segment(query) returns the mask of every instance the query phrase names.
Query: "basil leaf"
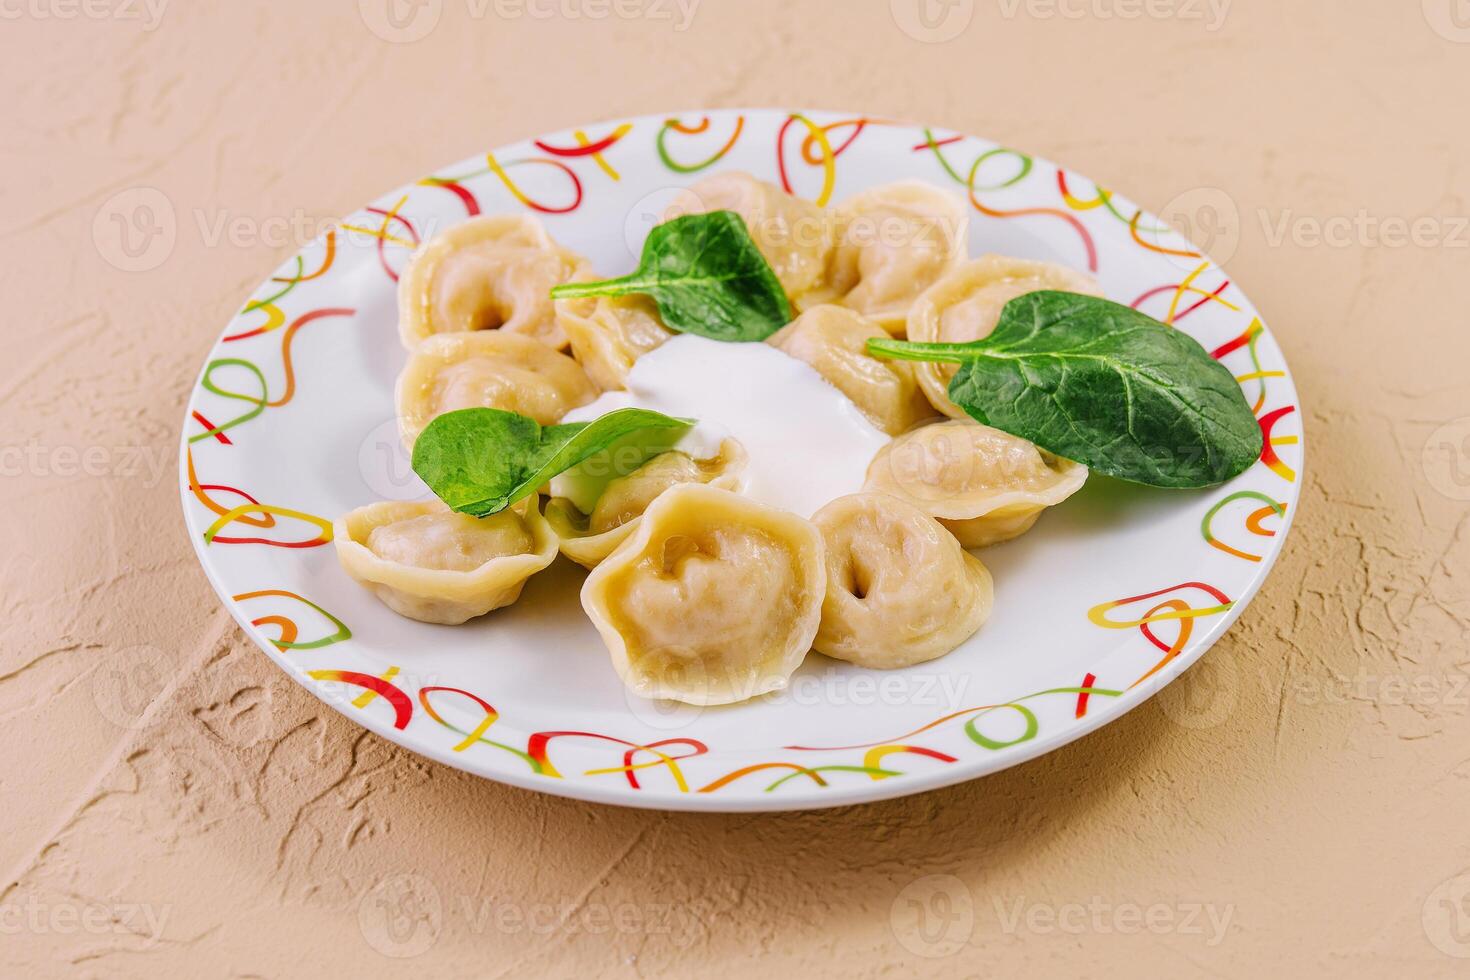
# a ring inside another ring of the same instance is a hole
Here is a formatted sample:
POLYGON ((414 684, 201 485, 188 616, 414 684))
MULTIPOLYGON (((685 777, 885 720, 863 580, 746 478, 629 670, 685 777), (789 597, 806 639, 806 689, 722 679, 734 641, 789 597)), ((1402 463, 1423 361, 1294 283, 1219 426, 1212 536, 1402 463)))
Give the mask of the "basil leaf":
POLYGON ((751 238, 742 219, 731 210, 682 216, 654 227, 645 242, 639 267, 632 275, 599 282, 562 284, 551 289, 553 298, 563 298, 640 293, 653 297, 665 325, 674 330, 732 342, 761 342, 791 320, 791 307, 778 279, 751 238))
POLYGON ((532 494, 553 477, 634 432, 644 429, 692 426, 693 420, 675 418, 650 410, 630 408, 616 410, 591 421, 542 427, 535 420, 512 412, 486 408, 472 408, 445 413, 433 419, 416 440, 412 456, 412 468, 452 510, 478 517, 489 516, 532 494))
POLYGON ((1028 440, 1051 453, 1084 463, 1095 471, 1133 482, 1168 488, 1199 488, 1223 483, 1249 468, 1261 455, 1262 431, 1231 372, 1186 334, 1133 309, 1098 298, 1054 291, 1037 291, 1008 302, 993 333, 977 342, 961 344, 929 344, 870 339, 867 349, 876 354, 903 359, 960 363, 961 367, 949 385, 949 397, 975 420, 1028 440))

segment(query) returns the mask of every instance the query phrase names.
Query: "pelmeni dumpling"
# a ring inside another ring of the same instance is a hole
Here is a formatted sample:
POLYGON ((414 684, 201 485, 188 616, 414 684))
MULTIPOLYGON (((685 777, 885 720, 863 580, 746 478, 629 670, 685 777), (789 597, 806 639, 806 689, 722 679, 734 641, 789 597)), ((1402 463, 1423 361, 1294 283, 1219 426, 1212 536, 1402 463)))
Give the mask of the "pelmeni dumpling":
POLYGON ((835 210, 840 232, 826 278, 836 302, 866 315, 892 334, 901 335, 910 306, 921 293, 964 260, 966 254, 969 218, 964 203, 952 194, 920 181, 902 181, 874 188, 850 198, 835 210))
POLYGON ((623 389, 629 370, 638 358, 661 345, 673 335, 663 324, 653 299, 641 294, 556 300, 555 307, 557 318, 570 343, 573 354, 599 389, 606 391, 623 389))
POLYGON ((815 525, 791 513, 763 505, 732 492, 698 484, 684 484, 665 491, 649 507, 636 531, 588 576, 581 593, 582 603, 607 646, 619 677, 637 695, 703 705, 731 703, 783 688, 806 654, 818 630, 826 581, 822 537, 815 525))
POLYGON ((913 365, 908 362, 875 358, 866 352, 867 339, 888 337, 883 329, 854 311, 836 305, 820 305, 811 308, 766 341, 811 366, 828 382, 846 395, 873 424, 890 435, 899 435, 935 413, 915 381, 913 365))
POLYGON ((904 501, 886 494, 862 493, 839 498, 818 511, 811 520, 822 532, 826 549, 827 585, 820 627, 813 646, 819 653, 866 667, 884 669, 909 666, 944 656, 968 638, 989 618, 993 603, 992 576, 979 560, 964 550, 954 536, 935 520, 904 501))
POLYGON ((899 497, 943 523, 965 547, 980 547, 1009 540, 1029 530, 1045 507, 1058 504, 1081 488, 1089 472, 1084 465, 1052 455, 1027 441, 973 421, 952 420, 920 427, 894 440, 877 453, 868 469, 864 489, 899 497))
MULTIPOLYGON (((1102 297, 1101 287, 1092 277, 1058 264, 988 254, 959 266, 921 294, 908 313, 906 334, 911 341, 938 343, 966 343, 987 337, 994 329, 1006 304, 1017 297, 1039 290, 1056 290, 1102 297)), ((916 363, 916 375, 929 401, 937 410, 955 419, 968 417, 947 395, 948 385, 958 368, 956 364, 916 363)))
POLYGON ((441 233, 419 247, 399 279, 400 337, 410 351, 424 338, 434 334, 497 329, 531 336, 559 350, 567 345, 567 338, 558 324, 549 292, 554 286, 588 274, 584 258, 557 245, 537 219, 528 215, 498 215, 472 218, 441 233))
POLYGON ((356 509, 334 522, 334 541, 341 567, 396 613, 422 622, 455 625, 515 602, 528 578, 550 565, 557 555, 557 539, 531 500, 484 519, 451 512, 442 502, 383 502, 356 509))
POLYGON ((786 193, 775 185, 760 181, 744 172, 725 172, 702 179, 681 192, 665 211, 664 221, 684 215, 727 210, 735 212, 743 219, 755 243, 776 274, 789 298, 800 307, 806 294, 824 289, 829 260, 835 240, 832 216, 825 210, 806 200, 786 193))
POLYGON ((474 407, 495 408, 531 417, 544 426, 554 424, 572 409, 594 400, 598 391, 576 360, 528 336, 491 331, 430 335, 415 348, 398 380, 396 395, 402 439, 409 448, 432 419, 445 412, 474 407))
POLYGON ((661 453, 629 474, 608 482, 590 515, 581 513, 569 499, 554 497, 548 502, 545 516, 559 540, 561 553, 588 569, 596 567, 633 533, 650 504, 671 487, 681 484, 705 484, 722 489, 737 491, 742 487, 748 457, 738 440, 725 439, 716 457, 698 461, 680 450, 661 453))

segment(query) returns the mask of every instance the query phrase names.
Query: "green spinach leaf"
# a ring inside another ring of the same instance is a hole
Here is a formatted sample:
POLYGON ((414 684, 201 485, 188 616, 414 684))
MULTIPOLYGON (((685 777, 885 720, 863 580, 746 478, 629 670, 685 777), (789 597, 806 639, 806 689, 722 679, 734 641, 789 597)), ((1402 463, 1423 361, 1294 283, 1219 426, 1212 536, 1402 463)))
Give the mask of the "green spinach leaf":
POLYGON ((1026 439, 1055 454, 1084 463, 1096 471, 1133 482, 1169 488, 1199 488, 1226 482, 1254 464, 1262 451, 1262 432, 1232 373, 1188 335, 1132 309, 1099 298, 1053 291, 1038 291, 1008 302, 993 333, 978 341, 961 344, 928 344, 878 339, 867 342, 871 353, 894 358, 961 364, 948 389, 951 400, 977 421, 1026 439))
POLYGON ((564 298, 641 293, 652 297, 664 322, 670 329, 730 342, 761 342, 791 320, 791 307, 778 279, 751 238, 742 219, 731 210, 682 216, 653 228, 645 242, 639 268, 630 275, 606 281, 565 283, 552 288, 553 298, 564 298))
POLYGON ((675 418, 650 410, 630 408, 616 410, 591 421, 542 427, 535 420, 512 412, 486 408, 472 408, 445 413, 433 419, 416 440, 412 456, 412 468, 452 510, 480 517, 489 516, 532 494, 553 477, 632 433, 642 429, 688 427, 693 420, 675 418))

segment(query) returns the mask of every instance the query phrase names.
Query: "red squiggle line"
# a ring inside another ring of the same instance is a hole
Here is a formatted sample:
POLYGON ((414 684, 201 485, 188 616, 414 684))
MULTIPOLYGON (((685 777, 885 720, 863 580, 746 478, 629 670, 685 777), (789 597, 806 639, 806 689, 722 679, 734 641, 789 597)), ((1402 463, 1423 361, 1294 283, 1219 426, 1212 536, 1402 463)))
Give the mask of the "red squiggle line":
MULTIPOLYGON (((401 223, 407 230, 412 240, 416 245, 420 243, 420 237, 411 221, 396 211, 390 211, 374 207, 368 207, 366 211, 385 217, 384 231, 393 220, 401 223)), ((387 260, 385 250, 387 239, 385 235, 378 235, 376 241, 376 249, 380 264, 383 269, 393 282, 397 283, 399 278, 396 271, 392 269, 387 260)))
MULTIPOLYGON (((212 484, 203 484, 199 481, 192 455, 192 448, 186 452, 186 465, 190 491, 205 507, 217 515, 223 515, 231 510, 210 497, 208 491, 220 491, 234 494, 259 507, 260 501, 249 493, 231 486, 212 484)), ((273 528, 276 524, 275 517, 267 512, 257 517, 245 513, 236 519, 242 523, 265 529, 273 528)))
POLYGON ((209 420, 196 410, 192 410, 192 417, 202 425, 206 431, 212 431, 213 436, 221 443, 225 445, 233 445, 232 441, 228 438, 224 432, 217 429, 209 420))
POLYGON ((465 209, 468 217, 475 217, 481 213, 481 209, 476 198, 470 190, 457 182, 439 179, 431 179, 425 182, 426 186, 440 187, 452 193, 459 198, 465 209))
POLYGON ((1007 211, 990 208, 980 202, 972 188, 969 192, 970 199, 974 207, 986 216, 1005 219, 1028 216, 1051 216, 1063 220, 1073 227, 1082 239, 1088 258, 1088 270, 1096 274, 1100 265, 1097 247, 1090 233, 1082 222, 1066 212, 1050 208, 1026 208, 1007 211))
POLYGON ((1263 443, 1261 461, 1280 476, 1289 481, 1295 481, 1295 472, 1280 459, 1272 443, 1272 431, 1276 423, 1296 410, 1294 406, 1288 406, 1271 412, 1261 417, 1259 421, 1263 436, 1263 443))
POLYGON ((626 132, 615 132, 600 140, 584 145, 572 147, 557 147, 540 140, 535 140, 533 144, 545 152, 562 157, 578 157, 594 155, 608 149, 620 140, 626 132))
MULTIPOLYGON (((1209 294, 1203 297, 1191 306, 1179 313, 1174 318, 1175 323, 1207 304, 1213 299, 1217 299, 1230 284, 1228 279, 1209 294)), ((1158 295, 1177 291, 1179 287, 1175 285, 1163 285, 1148 291, 1140 296, 1130 306, 1137 310, 1148 300, 1158 295)), ((1223 355, 1216 353, 1217 357, 1223 355)))
POLYGON ((1210 355, 1216 359, 1220 359, 1239 349, 1246 347, 1262 332, 1262 327, 1257 319, 1239 336, 1215 349, 1210 355))
POLYGON ((410 721, 413 710, 412 702, 403 691, 385 679, 359 672, 336 670, 314 670, 308 672, 308 676, 316 680, 341 682, 364 688, 382 697, 390 703, 395 711, 394 728, 400 730, 405 729, 410 721))
POLYGON ((1086 715, 1091 692, 1090 689, 1095 685, 1096 677, 1093 673, 1086 674, 1081 686, 1084 690, 1078 693, 1075 717, 1080 720, 1086 715))
MULTIPOLYGON (((854 130, 840 145, 833 146, 832 155, 834 159, 840 156, 865 130, 870 125, 885 125, 884 121, 862 117, 853 119, 837 121, 819 127, 822 132, 829 134, 835 130, 850 127, 854 130)), ((802 142, 801 151, 804 161, 813 166, 821 165, 822 157, 816 152, 817 144, 815 133, 809 132, 802 142)))
POLYGON ((776 143, 777 149, 777 162, 778 172, 781 184, 786 193, 791 194, 795 193, 790 180, 785 158, 784 143, 787 133, 791 126, 797 122, 797 118, 793 115, 788 117, 779 130, 776 143))
POLYGON ((941 147, 958 143, 963 141, 965 137, 960 135, 956 135, 947 138, 934 140, 932 143, 926 141, 916 145, 911 149, 915 152, 927 151, 935 147, 941 147))
POLYGON ((705 754, 709 750, 704 743, 693 739, 677 738, 663 740, 645 745, 623 739, 594 732, 578 731, 553 731, 535 733, 527 741, 527 753, 545 775, 560 776, 548 755, 549 744, 553 739, 565 737, 580 737, 611 742, 626 747, 624 773, 631 787, 637 789, 639 785, 631 760, 633 754, 642 751, 651 752, 661 757, 661 763, 669 767, 676 781, 682 785, 684 778, 677 764, 681 760, 705 754), (660 747, 673 744, 687 745, 693 751, 680 756, 669 756, 658 751, 660 747))

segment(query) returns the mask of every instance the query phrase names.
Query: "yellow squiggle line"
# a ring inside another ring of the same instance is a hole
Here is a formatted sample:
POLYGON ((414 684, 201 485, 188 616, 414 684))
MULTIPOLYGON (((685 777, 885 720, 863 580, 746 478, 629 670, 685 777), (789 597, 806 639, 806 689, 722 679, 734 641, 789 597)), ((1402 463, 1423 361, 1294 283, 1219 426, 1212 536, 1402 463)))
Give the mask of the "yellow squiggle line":
POLYGON ((376 230, 361 226, 342 224, 341 228, 361 233, 411 249, 418 247, 413 241, 394 234, 388 231, 389 225, 398 215, 400 210, 408 200, 408 196, 404 195, 383 215, 380 227, 376 230))
MULTIPOLYGON (((360 709, 365 707, 373 701, 378 696, 377 692, 370 690, 366 690, 351 702, 353 706, 360 709)), ((390 682, 399 674, 400 669, 396 666, 391 666, 387 671, 380 675, 380 679, 390 682)))
POLYGON ((801 114, 793 114, 793 118, 804 124, 821 149, 824 174, 822 189, 814 202, 818 207, 827 206, 835 188, 835 155, 825 130, 801 114))
POLYGON ((281 328, 286 322, 286 317, 284 313, 276 304, 268 302, 266 303, 252 304, 242 312, 246 313, 260 310, 266 313, 267 319, 264 325, 254 329, 259 332, 268 332, 281 328))
POLYGON ((657 749, 639 746, 632 751, 648 751, 659 757, 655 760, 645 763, 589 770, 584 773, 588 776, 621 773, 648 768, 667 766, 680 792, 688 792, 688 785, 678 764, 680 757, 670 756, 657 749))
POLYGON ((1189 619, 1213 615, 1229 610, 1233 603, 1201 608, 1190 608, 1163 613, 1157 613, 1140 619, 1124 622, 1113 621, 1105 617, 1107 613, 1121 604, 1115 602, 1103 604, 1088 611, 1088 617, 1095 625, 1111 629, 1128 629, 1164 620, 1189 619))
MULTIPOLYGON (((621 181, 620 173, 611 166, 605 158, 602 152, 592 154, 592 158, 602 171, 615 181, 621 181)), ((615 130, 611 136, 612 140, 617 141, 627 134, 633 128, 631 123, 624 123, 615 130)), ((592 142, 582 130, 576 130, 573 135, 580 146, 587 146, 592 142)))
POLYGON ((212 542, 219 531, 243 515, 251 513, 260 513, 293 518, 315 525, 321 530, 320 539, 322 543, 330 542, 333 537, 332 523, 322 518, 302 512, 272 505, 252 504, 242 504, 225 512, 204 532, 205 542, 212 542))
POLYGON ((1171 300, 1168 312, 1163 322, 1172 326, 1177 314, 1179 304, 1186 292, 1192 285, 1195 279, 1209 267, 1209 262, 1204 262, 1192 271, 1178 286, 1171 300))

